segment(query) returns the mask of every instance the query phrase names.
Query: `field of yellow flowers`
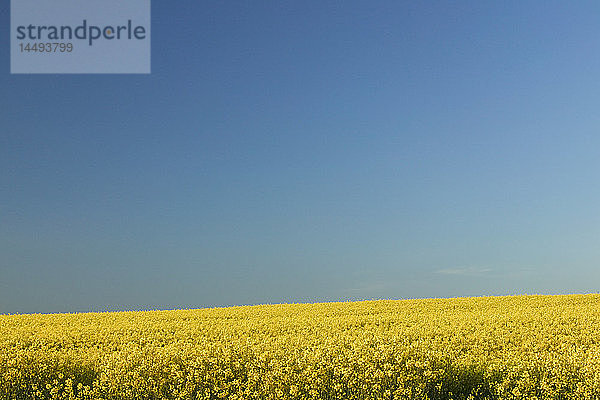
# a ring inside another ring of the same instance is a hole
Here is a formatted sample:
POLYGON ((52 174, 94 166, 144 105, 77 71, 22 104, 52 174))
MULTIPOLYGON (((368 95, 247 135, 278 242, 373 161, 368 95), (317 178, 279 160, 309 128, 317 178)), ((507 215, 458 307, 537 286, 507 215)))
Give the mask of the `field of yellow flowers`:
POLYGON ((560 296, 527 296, 274 305, 192 310, 45 315, 0 315, 0 399, 600 399, 600 294, 560 296))

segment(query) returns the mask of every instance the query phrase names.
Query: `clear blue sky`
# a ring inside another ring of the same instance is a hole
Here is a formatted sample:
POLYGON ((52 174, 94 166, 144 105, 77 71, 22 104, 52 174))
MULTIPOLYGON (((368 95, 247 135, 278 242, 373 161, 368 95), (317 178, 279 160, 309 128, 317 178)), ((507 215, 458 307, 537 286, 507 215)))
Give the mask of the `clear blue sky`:
POLYGON ((152 75, 9 75, 8 0, 0 5, 0 267, 0 313, 175 308, 308 301, 542 293, 597 292, 600 284, 600 6, 599 2, 531 1, 476 2, 213 2, 153 0, 152 75))

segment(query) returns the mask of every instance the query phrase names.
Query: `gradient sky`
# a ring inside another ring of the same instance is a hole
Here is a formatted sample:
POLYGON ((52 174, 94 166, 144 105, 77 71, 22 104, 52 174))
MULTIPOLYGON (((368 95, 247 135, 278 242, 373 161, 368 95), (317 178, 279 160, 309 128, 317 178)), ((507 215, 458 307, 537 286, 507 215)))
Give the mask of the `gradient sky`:
POLYGON ((555 1, 449 2, 223 2, 154 0, 152 10, 152 75, 9 75, 8 0, 0 5, 0 251, 0 313, 60 312, 197 307, 266 303, 329 301, 378 298, 444 297, 501 294, 598 292, 600 279, 600 3, 555 1))

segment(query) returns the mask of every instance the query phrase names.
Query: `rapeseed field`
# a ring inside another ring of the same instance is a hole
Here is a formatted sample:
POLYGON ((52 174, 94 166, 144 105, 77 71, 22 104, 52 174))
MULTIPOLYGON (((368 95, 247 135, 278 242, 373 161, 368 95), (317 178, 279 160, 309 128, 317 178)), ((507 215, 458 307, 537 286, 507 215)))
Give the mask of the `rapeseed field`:
POLYGON ((248 306, 216 309, 43 315, 0 315, 0 399, 399 399, 600 399, 600 294, 558 296, 524 296, 248 306))

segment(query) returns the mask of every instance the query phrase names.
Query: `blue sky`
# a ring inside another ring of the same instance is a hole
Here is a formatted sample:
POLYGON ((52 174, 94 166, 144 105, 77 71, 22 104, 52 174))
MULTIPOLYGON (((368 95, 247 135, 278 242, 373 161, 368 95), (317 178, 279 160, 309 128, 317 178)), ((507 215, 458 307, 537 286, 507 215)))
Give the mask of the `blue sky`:
MULTIPOLYGON (((155 0, 152 6, 152 75, 10 75, 8 27, 0 36, 0 204, 0 313, 60 312, 195 307, 380 298, 439 297, 504 294, 597 292, 600 281, 600 136, 600 23, 598 2, 376 2, 177 2, 177 6, 155 0)), ((8 1, 0 6, 0 25, 9 27, 8 1)))

